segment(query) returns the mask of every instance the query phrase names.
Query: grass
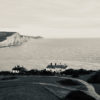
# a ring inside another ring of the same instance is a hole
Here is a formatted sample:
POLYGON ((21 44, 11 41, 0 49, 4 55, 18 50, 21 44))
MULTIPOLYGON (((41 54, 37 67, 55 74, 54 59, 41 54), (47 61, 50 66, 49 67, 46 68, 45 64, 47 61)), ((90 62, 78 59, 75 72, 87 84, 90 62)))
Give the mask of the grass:
POLYGON ((4 77, 0 79, 2 80, 13 80, 18 78, 13 76, 12 76, 10 77, 4 77))
POLYGON ((97 100, 92 97, 81 91, 73 91, 69 93, 63 100, 97 100))
POLYGON ((91 83, 95 83, 100 84, 100 71, 98 71, 88 79, 87 82, 91 83))
POLYGON ((82 85, 78 82, 70 79, 63 79, 65 80, 60 80, 59 82, 60 84, 65 86, 72 85, 72 86, 75 85, 82 85))

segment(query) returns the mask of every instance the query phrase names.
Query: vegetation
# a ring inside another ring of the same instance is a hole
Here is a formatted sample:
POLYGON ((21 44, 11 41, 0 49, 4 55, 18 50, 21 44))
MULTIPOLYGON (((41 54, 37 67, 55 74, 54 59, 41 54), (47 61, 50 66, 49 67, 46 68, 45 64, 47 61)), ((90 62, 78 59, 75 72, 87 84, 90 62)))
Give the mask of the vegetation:
POLYGON ((11 80, 16 79, 18 78, 13 76, 11 77, 4 77, 0 79, 2 80, 11 80))
POLYGON ((81 91, 80 91, 76 90, 78 91, 73 91, 68 94, 63 100, 97 100, 87 94, 81 91))
POLYGON ((55 72, 47 71, 45 69, 43 70, 36 70, 32 69, 32 70, 26 72, 27 75, 52 75, 50 76, 55 75, 55 72))
POLYGON ((1 70, 0 75, 11 75, 13 73, 9 71, 2 71, 1 70))
POLYGON ((100 70, 98 71, 87 80, 89 83, 100 83, 100 70))
POLYGON ((76 70, 72 69, 67 69, 69 70, 66 70, 62 72, 61 73, 62 76, 63 74, 66 75, 72 75, 72 77, 79 77, 79 75, 83 75, 90 74, 95 71, 90 70, 80 69, 76 70))
POLYGON ((68 69, 62 72, 54 72, 46 70, 47 69, 41 70, 34 70, 36 69, 27 70, 25 67, 18 65, 14 67, 13 66, 12 71, 2 71, 1 70, 0 75, 47 75, 51 76, 56 75, 62 75, 60 76, 67 75, 71 75, 73 77, 79 77, 79 75, 83 75, 90 74, 93 72, 94 72, 96 71, 82 69, 75 70, 73 69, 68 69))
POLYGON ((66 86, 71 85, 71 86, 74 85, 80 85, 80 83, 76 81, 69 79, 64 79, 66 80, 61 80, 58 82, 62 85, 66 86))

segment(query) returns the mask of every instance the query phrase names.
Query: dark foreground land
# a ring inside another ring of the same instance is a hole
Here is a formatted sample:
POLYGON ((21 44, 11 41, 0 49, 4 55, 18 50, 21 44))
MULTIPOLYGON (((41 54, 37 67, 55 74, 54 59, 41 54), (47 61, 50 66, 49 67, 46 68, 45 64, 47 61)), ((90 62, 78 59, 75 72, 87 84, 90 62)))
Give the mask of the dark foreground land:
POLYGON ((46 89, 44 85, 38 84, 41 83, 55 83, 56 80, 59 80, 54 78, 51 79, 50 77, 30 77, 32 76, 27 77, 23 76, 24 77, 19 77, 18 79, 12 80, 8 80, 0 81, 0 100, 58 100, 58 97, 56 96, 51 92, 46 89))
MULTIPOLYGON (((70 78, 66 79, 65 77, 51 76, 27 76, 23 75, 25 76, 17 76, 8 80, 8 78, 6 77, 10 77, 12 76, 0 76, 0 100, 67 100, 67 95, 73 91, 78 91, 76 90, 81 91, 81 90, 83 91, 88 91, 89 85, 85 85, 83 81, 80 81, 76 79, 72 78, 70 78), (60 83, 64 81, 65 80, 69 83, 71 82, 72 84, 68 84, 64 85, 60 83)), ((89 98, 91 99, 85 99, 86 100, 97 100, 99 99, 94 99, 94 98, 90 96, 91 97, 88 97, 89 98)), ((82 93, 82 97, 84 94, 86 92, 82 93)), ((86 96, 83 97, 86 97, 87 98, 88 94, 87 96, 86 94, 86 96)), ((71 100, 75 100, 73 99, 68 99, 71 100)), ((92 93, 91 91, 90 95, 92 93)))
POLYGON ((55 72, 43 70, 33 70, 33 69, 28 71, 23 67, 19 67, 19 66, 13 68, 13 71, 17 71, 19 73, 15 73, 7 71, 1 71, 0 74, 0 100, 78 100, 100 100, 100 71, 95 71, 89 70, 89 71, 82 69, 77 70, 69 69, 59 73, 60 72, 55 72))

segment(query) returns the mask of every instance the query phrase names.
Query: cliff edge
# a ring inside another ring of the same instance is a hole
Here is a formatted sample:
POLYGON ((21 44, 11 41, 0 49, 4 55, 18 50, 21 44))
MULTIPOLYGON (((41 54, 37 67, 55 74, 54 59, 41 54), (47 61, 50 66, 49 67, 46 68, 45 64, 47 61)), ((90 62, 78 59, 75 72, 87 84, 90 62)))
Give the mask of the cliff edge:
POLYGON ((0 32, 0 47, 4 47, 17 46, 23 44, 23 43, 28 41, 30 39, 38 39, 43 37, 37 36, 38 37, 27 36, 21 35, 17 32, 0 32))

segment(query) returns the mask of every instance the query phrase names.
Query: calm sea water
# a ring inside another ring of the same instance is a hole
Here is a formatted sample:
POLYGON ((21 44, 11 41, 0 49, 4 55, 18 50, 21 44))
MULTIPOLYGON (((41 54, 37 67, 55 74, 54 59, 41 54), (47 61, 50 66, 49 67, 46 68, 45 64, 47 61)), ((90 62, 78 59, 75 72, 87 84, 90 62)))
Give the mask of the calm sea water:
POLYGON ((22 65, 29 69, 33 68, 37 69, 41 69, 46 67, 48 64, 52 62, 55 63, 55 62, 59 64, 59 63, 66 64, 70 67, 68 68, 77 68, 94 69, 100 69, 100 39, 39 39, 35 40, 31 40, 26 43, 23 44, 23 45, 16 47, 14 47, 0 48, 0 70, 11 70, 12 67, 18 64, 21 65, 22 65))

